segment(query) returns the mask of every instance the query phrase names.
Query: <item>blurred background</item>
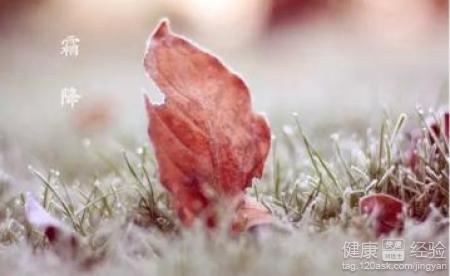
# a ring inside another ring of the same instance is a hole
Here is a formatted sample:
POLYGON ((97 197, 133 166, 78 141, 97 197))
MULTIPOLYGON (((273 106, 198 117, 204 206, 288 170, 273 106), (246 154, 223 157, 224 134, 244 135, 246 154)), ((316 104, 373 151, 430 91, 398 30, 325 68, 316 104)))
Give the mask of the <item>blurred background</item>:
POLYGON ((386 113, 414 112, 416 104, 436 108, 448 102, 448 0, 181 0, 64 0, 0 0, 0 165, 14 174, 25 170, 28 164, 65 170, 69 174, 77 174, 90 166, 90 161, 82 155, 83 149, 108 145, 114 149, 148 143, 146 134, 147 120, 144 110, 142 93, 149 93, 151 97, 161 99, 161 95, 146 76, 142 64, 146 39, 163 16, 169 18, 174 31, 190 38, 203 47, 220 56, 225 63, 241 74, 251 88, 255 109, 266 114, 276 134, 284 125, 292 123, 292 112, 298 112, 302 122, 311 133, 328 137, 333 132, 351 132, 373 125, 386 113), (78 57, 66 57, 60 54, 61 41, 70 34, 80 39, 78 57), (61 107, 61 89, 74 86, 82 97, 73 109, 68 106, 61 107))

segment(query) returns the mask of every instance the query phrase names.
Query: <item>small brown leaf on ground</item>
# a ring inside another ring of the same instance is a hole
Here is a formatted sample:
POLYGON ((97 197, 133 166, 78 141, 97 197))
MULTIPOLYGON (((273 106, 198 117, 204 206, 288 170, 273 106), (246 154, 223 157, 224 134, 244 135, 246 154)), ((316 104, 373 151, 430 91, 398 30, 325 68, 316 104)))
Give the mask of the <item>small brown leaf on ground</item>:
POLYGON ((230 71, 215 57, 200 49, 187 40, 171 33, 167 21, 162 21, 150 38, 144 60, 144 66, 149 76, 156 84, 165 96, 163 105, 155 105, 146 97, 146 106, 150 122, 148 132, 154 148, 159 167, 160 181, 168 190, 172 197, 172 201, 182 222, 189 226, 197 216, 206 216, 209 225, 214 225, 214 205, 219 200, 231 201, 242 196, 246 187, 250 185, 253 178, 261 178, 265 161, 270 147, 270 130, 266 121, 262 116, 252 112, 249 89, 240 77, 230 71))

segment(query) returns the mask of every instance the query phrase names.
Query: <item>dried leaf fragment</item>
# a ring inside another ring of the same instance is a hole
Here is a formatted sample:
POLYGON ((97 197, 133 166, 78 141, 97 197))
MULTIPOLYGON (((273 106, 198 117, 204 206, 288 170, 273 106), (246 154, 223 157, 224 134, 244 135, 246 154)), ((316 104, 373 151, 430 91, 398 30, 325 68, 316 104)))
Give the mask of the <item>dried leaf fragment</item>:
POLYGON ((255 227, 258 227, 264 225, 271 225, 274 221, 273 217, 269 211, 260 203, 251 197, 245 196, 241 202, 238 206, 234 220, 232 226, 232 233, 239 233, 243 231, 248 231, 255 227))
POLYGON ((245 188, 251 183, 252 179, 261 177, 265 160, 270 149, 270 130, 266 121, 262 116, 252 112, 249 89, 239 76, 231 72, 215 57, 200 49, 187 40, 171 33, 167 21, 162 21, 150 38, 144 60, 144 66, 149 76, 156 84, 165 96, 163 105, 155 105, 146 97, 146 107, 150 121, 148 130, 149 136, 153 144, 159 167, 160 181, 169 191, 178 214, 183 224, 190 225, 196 217, 202 215, 208 218, 210 224, 214 224, 213 207, 218 200, 229 200, 241 197, 245 188))
POLYGON ((78 240, 74 233, 65 225, 60 221, 50 215, 30 193, 27 192, 25 204, 25 215, 27 220, 32 226, 41 231, 42 231, 47 238, 51 246, 55 253, 64 259, 73 258, 76 254, 78 250, 79 244, 78 240))
MULTIPOLYGON (((405 153, 405 164, 415 171, 418 169, 419 161, 420 158, 418 154, 418 145, 419 141, 425 138, 430 140, 431 144, 439 144, 441 139, 442 139, 444 143, 448 143, 449 137, 449 120, 450 116, 448 110, 442 113, 438 113, 436 117, 432 116, 426 117, 426 125, 425 134, 422 129, 418 127, 411 130, 409 134, 410 143, 408 148, 405 153)), ((436 151, 438 154, 439 152, 437 149, 436 151)))

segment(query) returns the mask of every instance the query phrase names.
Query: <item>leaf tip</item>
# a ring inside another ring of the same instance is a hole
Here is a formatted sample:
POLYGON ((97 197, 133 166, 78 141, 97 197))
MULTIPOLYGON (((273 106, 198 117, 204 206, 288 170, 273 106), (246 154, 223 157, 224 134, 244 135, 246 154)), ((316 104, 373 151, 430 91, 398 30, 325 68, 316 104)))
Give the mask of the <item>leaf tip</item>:
POLYGON ((168 19, 166 18, 162 18, 164 19, 161 19, 152 36, 153 39, 157 39, 165 36, 170 32, 170 28, 169 26, 170 24, 168 19))

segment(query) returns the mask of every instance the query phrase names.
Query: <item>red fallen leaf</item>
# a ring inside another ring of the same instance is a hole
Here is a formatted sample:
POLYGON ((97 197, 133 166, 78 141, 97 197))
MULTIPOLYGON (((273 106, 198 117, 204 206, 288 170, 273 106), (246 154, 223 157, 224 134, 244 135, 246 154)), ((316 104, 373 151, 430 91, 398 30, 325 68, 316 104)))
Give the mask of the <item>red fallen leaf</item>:
POLYGON ((71 258, 75 256, 78 250, 78 239, 69 228, 60 221, 50 215, 30 193, 27 193, 25 205, 25 216, 28 222, 34 227, 44 233, 53 249, 57 255, 63 258, 71 258))
POLYGON ((144 66, 150 78, 154 81, 165 96, 163 105, 154 105, 146 96, 146 107, 150 121, 148 130, 149 136, 154 146, 160 174, 160 181, 168 190, 181 221, 186 225, 190 225, 196 217, 201 215, 207 218, 209 227, 214 225, 214 206, 218 199, 231 201, 242 196, 245 188, 251 184, 252 179, 261 177, 265 160, 270 147, 270 130, 266 121, 263 117, 252 112, 249 90, 243 80, 224 66, 216 57, 201 50, 185 39, 171 33, 167 21, 162 21, 150 38, 144 60, 144 66))
POLYGON ((404 205, 402 201, 396 198, 386 194, 373 194, 361 198, 359 204, 361 214, 366 214, 372 217, 374 222, 374 227, 377 237, 383 234, 387 234, 394 230, 401 230, 403 227, 403 218, 402 214, 403 206, 404 205))

